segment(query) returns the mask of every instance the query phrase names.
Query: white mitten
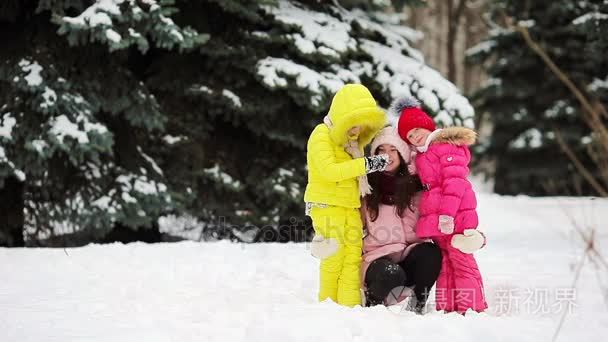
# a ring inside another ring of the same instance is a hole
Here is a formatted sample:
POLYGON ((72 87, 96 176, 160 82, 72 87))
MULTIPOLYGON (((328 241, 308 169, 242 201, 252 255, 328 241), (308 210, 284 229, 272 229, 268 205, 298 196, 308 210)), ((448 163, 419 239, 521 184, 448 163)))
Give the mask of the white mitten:
POLYGON ((311 255, 316 258, 320 259, 324 259, 329 257, 333 255, 337 252, 339 247, 336 239, 332 238, 327 239, 320 235, 316 234, 315 235, 312 240, 310 245, 311 251, 311 255))
POLYGON ((440 215, 439 218, 439 230, 444 234, 448 235, 453 233, 454 229, 454 218, 450 216, 444 215, 440 215))
POLYGON ((462 252, 467 254, 471 254, 475 252, 484 247, 486 243, 486 239, 483 233, 476 229, 465 229, 463 234, 458 234, 454 235, 451 241, 451 245, 462 252))

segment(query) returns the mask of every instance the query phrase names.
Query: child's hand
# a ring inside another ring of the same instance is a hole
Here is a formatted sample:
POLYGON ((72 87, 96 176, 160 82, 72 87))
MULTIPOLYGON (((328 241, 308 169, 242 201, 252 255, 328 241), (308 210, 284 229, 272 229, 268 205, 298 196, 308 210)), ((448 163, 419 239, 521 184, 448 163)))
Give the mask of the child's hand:
POLYGON ((384 171, 390 162, 390 157, 386 154, 380 154, 373 156, 365 157, 366 171, 367 174, 379 171, 384 171))
POLYGON ((451 245, 462 252, 467 254, 471 254, 477 251, 485 246, 486 242, 485 235, 481 232, 475 229, 466 229, 462 234, 458 234, 454 235, 451 241, 451 245))
POLYGON ((448 235, 453 233, 454 231, 454 218, 446 215, 440 215, 439 218, 439 230, 444 234, 448 235))
POLYGON ((410 175, 415 175, 417 173, 417 169, 414 163, 411 162, 411 163, 407 165, 407 168, 410 175))

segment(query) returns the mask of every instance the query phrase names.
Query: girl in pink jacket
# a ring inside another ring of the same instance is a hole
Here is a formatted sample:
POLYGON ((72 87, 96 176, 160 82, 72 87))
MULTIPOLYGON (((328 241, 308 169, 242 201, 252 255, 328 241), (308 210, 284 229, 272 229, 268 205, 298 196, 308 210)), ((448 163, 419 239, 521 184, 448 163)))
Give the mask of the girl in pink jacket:
POLYGON ((442 265, 436 288, 436 309, 448 312, 454 311, 462 313, 470 309, 480 312, 487 308, 481 274, 472 253, 485 245, 485 237, 477 230, 478 222, 476 207, 476 197, 471 185, 467 178, 471 156, 468 146, 475 142, 476 132, 463 127, 456 127, 437 129, 433 121, 420 107, 418 101, 412 98, 404 98, 393 102, 392 109, 399 116, 398 133, 403 140, 416 147, 417 153, 415 164, 424 189, 419 207, 420 215, 416 227, 416 233, 419 238, 431 238, 442 250, 442 265))
POLYGON ((441 266, 441 252, 437 245, 428 240, 421 239, 416 236, 415 228, 418 217, 418 201, 422 187, 418 176, 414 175, 413 168, 408 166, 411 160, 410 148, 399 136, 394 127, 386 127, 376 136, 371 145, 371 155, 388 154, 391 161, 384 172, 367 175, 373 192, 365 197, 363 206, 364 220, 367 233, 363 241, 362 282, 364 286, 367 306, 382 304, 395 304, 409 295, 408 309, 418 313, 422 313, 430 291, 438 276, 441 266))

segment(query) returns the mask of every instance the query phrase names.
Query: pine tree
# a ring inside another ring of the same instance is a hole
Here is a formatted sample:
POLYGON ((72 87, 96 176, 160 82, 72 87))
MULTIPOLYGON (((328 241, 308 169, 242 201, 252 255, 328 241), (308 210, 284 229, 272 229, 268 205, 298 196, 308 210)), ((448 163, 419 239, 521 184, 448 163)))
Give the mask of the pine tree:
MULTIPOLYGON (((574 96, 526 44, 520 34, 497 24, 487 40, 469 51, 470 61, 474 63, 485 62, 488 66, 489 81, 476 95, 481 112, 487 112, 493 125, 493 132, 488 143, 478 152, 485 157, 496 161, 495 190, 501 194, 514 194, 523 193, 535 195, 554 194, 594 194, 593 190, 577 172, 571 162, 561 150, 556 140, 556 132, 560 134, 584 164, 597 177, 600 170, 586 151, 596 139, 581 118, 581 108, 574 96)), ((526 25, 534 40, 538 42, 561 69, 584 91, 606 103, 605 80, 608 70, 608 64, 605 58, 606 44, 605 32, 606 24, 606 4, 602 1, 564 1, 546 2, 522 1, 493 1, 492 14, 496 23, 504 23, 505 16, 522 25, 526 25)))
MULTIPOLYGON (((138 69, 141 56, 153 48, 178 52, 198 48, 207 37, 189 28, 180 28, 169 18, 175 11, 171 1, 124 1, 104 0, 96 2, 72 0, 58 1, 44 0, 40 1, 11 1, 4 4, 0 37, 4 45, 1 52, 0 79, 0 183, 17 181, 23 183, 23 203, 19 205, 25 213, 24 225, 31 239, 35 239, 54 234, 85 230, 96 236, 101 236, 116 224, 132 227, 149 227, 155 224, 155 218, 172 207, 172 200, 165 185, 163 172, 145 152, 156 131, 162 130, 167 119, 138 69)), ((5 200, 14 200, 20 194, 8 193, 5 200)))
POLYGON ((37 233, 87 230, 99 236, 115 225, 135 227, 154 226, 161 215, 171 214, 203 223, 202 239, 229 238, 242 241, 306 239, 293 232, 303 225, 303 192, 306 181, 306 141, 314 126, 322 121, 334 93, 347 82, 366 84, 384 108, 396 96, 415 95, 442 125, 473 125, 473 109, 456 87, 424 63, 421 53, 410 46, 421 35, 401 24, 398 16, 375 11, 380 5, 342 8, 337 2, 265 0, 152 1, 148 0, 50 1, 8 2, 1 38, 11 44, 1 52, 3 63, 0 67, 0 112, 2 116, 2 153, 0 157, 0 181, 16 180, 23 185, 26 228, 37 233))
MULTIPOLYGON (((473 109, 452 84, 424 64, 422 55, 410 45, 420 34, 401 25, 398 16, 373 11, 378 6, 366 7, 365 12, 352 3, 349 9, 315 1, 279 1, 263 2, 223 1, 179 2, 175 21, 210 35, 210 40, 199 55, 171 55, 170 59, 157 61, 163 65, 181 65, 181 69, 156 67, 154 79, 161 104, 170 114, 161 165, 167 172, 171 185, 184 201, 187 211, 207 224, 205 239, 216 238, 253 239, 253 235, 243 235, 252 227, 262 228, 262 232, 290 231, 292 226, 300 226, 303 215, 303 192, 306 181, 305 157, 307 136, 326 114, 332 96, 345 82, 365 83, 385 108, 395 96, 416 95, 443 125, 472 125, 473 109)), ((279 241, 293 238, 278 236, 279 241)), ((271 234, 270 241, 278 238, 271 234)))

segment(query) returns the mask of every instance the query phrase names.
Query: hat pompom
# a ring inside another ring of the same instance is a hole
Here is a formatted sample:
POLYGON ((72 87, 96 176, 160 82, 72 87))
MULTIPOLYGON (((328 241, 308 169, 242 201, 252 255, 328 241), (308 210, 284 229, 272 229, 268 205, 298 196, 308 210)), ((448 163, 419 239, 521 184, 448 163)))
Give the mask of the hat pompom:
POLYGON ((399 98, 393 101, 391 105, 389 110, 392 114, 396 116, 400 116, 402 111, 405 109, 410 108, 420 108, 421 106, 420 102, 415 98, 410 96, 404 96, 406 97, 399 98))

